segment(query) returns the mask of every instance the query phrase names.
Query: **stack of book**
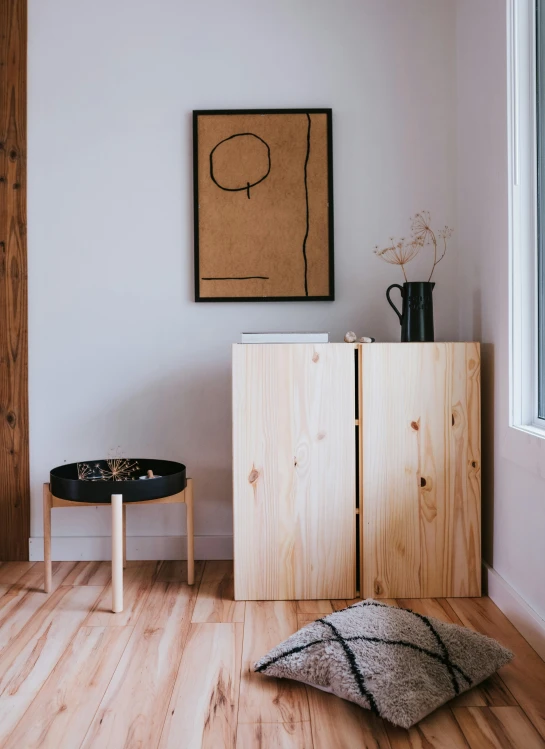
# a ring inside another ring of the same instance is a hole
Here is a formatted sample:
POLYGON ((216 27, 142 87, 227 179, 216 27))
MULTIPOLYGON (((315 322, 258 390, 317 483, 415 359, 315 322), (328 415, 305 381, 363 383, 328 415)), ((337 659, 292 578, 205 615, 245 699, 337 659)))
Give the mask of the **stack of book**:
POLYGON ((245 344, 256 343, 329 343, 329 333, 325 332, 301 332, 281 333, 275 332, 259 333, 241 333, 241 343, 245 344))

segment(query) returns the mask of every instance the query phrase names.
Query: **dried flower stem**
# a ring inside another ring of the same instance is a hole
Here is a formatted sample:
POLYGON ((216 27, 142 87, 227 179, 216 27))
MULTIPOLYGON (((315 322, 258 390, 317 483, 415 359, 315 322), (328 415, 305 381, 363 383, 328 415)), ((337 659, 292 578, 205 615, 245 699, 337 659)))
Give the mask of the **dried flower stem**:
POLYGON ((405 269, 405 265, 413 259, 418 253, 422 246, 421 240, 416 238, 409 241, 404 238, 396 242, 393 237, 390 240, 391 244, 382 249, 375 247, 375 254, 386 262, 392 264, 400 266, 406 282, 408 281, 405 269))
POLYGON ((408 281, 405 269, 405 265, 416 256, 421 248, 427 244, 433 245, 433 264, 427 281, 430 282, 436 267, 446 255, 448 240, 452 235, 453 230, 446 226, 436 234, 431 227, 431 219, 429 211, 421 211, 412 218, 412 236, 411 240, 402 239, 397 242, 390 237, 391 244, 382 249, 375 247, 375 254, 390 264, 400 265, 406 282, 408 281), (443 242, 443 251, 438 258, 438 240, 443 242))
POLYGON ((432 232, 431 231, 432 240, 434 248, 434 262, 428 280, 429 283, 430 281, 438 261, 437 260, 437 241, 434 233, 432 232))

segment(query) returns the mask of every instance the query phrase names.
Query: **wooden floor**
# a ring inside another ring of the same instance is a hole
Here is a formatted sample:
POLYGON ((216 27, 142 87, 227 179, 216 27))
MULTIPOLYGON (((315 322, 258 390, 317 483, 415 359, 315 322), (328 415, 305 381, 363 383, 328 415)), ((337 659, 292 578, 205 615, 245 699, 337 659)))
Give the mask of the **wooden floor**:
POLYGON ((125 576, 125 611, 119 615, 110 613, 110 572, 108 563, 53 563, 53 591, 48 597, 42 592, 43 564, 17 562, 0 564, 0 748, 5 749, 79 749, 164 749, 221 748, 334 749, 365 747, 399 749, 519 747, 523 749, 545 747, 545 664, 489 599, 398 600, 392 603, 449 621, 461 623, 500 640, 514 651, 517 657, 496 676, 450 703, 409 731, 397 729, 356 706, 304 685, 253 674, 250 664, 305 623, 346 605, 346 601, 262 602, 233 602, 232 564, 228 562, 197 563, 197 585, 187 587, 185 562, 130 562, 125 576))

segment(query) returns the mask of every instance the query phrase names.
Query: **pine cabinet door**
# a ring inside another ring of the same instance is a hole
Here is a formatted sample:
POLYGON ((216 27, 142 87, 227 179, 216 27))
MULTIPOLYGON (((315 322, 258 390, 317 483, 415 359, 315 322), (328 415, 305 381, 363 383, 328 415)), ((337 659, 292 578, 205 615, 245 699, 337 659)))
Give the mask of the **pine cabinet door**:
POLYGON ((464 596, 479 596, 481 591, 480 504, 481 455, 480 450, 480 351, 477 343, 415 343, 411 344, 374 344, 362 347, 361 387, 363 422, 363 503, 362 576, 364 597, 393 598, 464 596))
POLYGON ((355 444, 355 349, 347 344, 255 344, 233 346, 233 427, 235 599, 240 600, 261 600, 351 598, 355 596, 356 550, 355 529, 356 453, 355 444))

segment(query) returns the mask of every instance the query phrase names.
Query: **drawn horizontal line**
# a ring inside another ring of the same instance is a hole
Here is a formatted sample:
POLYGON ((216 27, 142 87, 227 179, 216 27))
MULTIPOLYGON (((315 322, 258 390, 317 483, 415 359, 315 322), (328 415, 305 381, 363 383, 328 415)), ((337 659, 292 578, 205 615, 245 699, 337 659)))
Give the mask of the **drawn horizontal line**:
POLYGON ((221 280, 249 280, 256 279, 269 280, 269 277, 261 276, 248 276, 244 277, 204 277, 200 280, 206 281, 221 280))

